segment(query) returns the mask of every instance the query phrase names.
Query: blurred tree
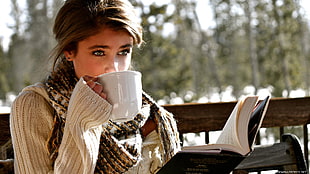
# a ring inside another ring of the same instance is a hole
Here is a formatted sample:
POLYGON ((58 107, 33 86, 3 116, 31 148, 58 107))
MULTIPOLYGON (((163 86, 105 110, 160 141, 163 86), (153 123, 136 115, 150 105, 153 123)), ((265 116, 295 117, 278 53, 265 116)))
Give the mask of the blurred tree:
POLYGON ((264 68, 264 72, 259 73, 265 77, 262 77, 264 85, 272 84, 274 87, 274 91, 273 95, 278 96, 282 96, 282 91, 288 91, 288 97, 291 90, 301 86, 301 71, 302 63, 300 62, 301 56, 300 38, 302 33, 297 32, 303 27, 297 23, 300 23, 296 15, 299 10, 295 0, 286 0, 282 1, 278 0, 273 0, 268 4, 263 4, 265 9, 260 11, 261 17, 265 17, 259 19, 257 27, 258 31, 257 39, 260 43, 259 48, 260 51, 258 55, 264 68))
MULTIPOLYGON (((4 51, 3 47, 0 43, 0 68, 1 66, 0 73, 0 100, 5 100, 6 98, 6 93, 10 91, 8 80, 6 77, 7 77, 7 73, 9 68, 9 63, 5 52, 4 51)), ((1 42, 1 38, 0 40, 1 42)))
POLYGON ((242 0, 238 2, 241 5, 244 10, 245 16, 246 17, 245 24, 246 37, 248 45, 248 53, 250 61, 251 69, 251 82, 255 89, 254 93, 257 94, 258 89, 262 86, 260 86, 259 72, 258 67, 259 67, 257 58, 256 49, 256 44, 254 36, 255 36, 254 30, 252 25, 253 21, 254 12, 254 1, 252 0, 244 1, 242 0))
MULTIPOLYGON (((242 95, 245 86, 252 85, 256 90, 270 85, 274 87, 273 96, 282 96, 283 90, 289 91, 301 87, 308 90, 310 85, 309 74, 309 27, 301 12, 298 0, 268 0, 264 1, 244 0, 208 0, 213 13, 215 25, 207 30, 203 30, 200 23, 204 18, 198 17, 196 9, 198 0, 169 0, 165 3, 158 3, 157 1, 131 0, 139 12, 144 30, 144 38, 145 42, 142 47, 135 50, 133 61, 135 68, 143 73, 143 85, 145 90, 157 99, 161 99, 173 92, 183 98, 191 90, 194 97, 186 101, 195 101, 203 96, 210 97, 215 89, 221 95, 228 86, 233 86, 233 95, 237 98, 242 95)), ((51 34, 51 30, 53 19, 63 0, 26 0, 26 6, 22 11, 17 0, 12 0, 12 16, 15 22, 12 28, 14 32, 11 38, 11 42, 7 54, 7 68, 5 74, 10 90, 18 92, 26 85, 40 81, 45 75, 47 71, 47 57, 55 42, 51 34)))
POLYGON ((51 32, 51 28, 52 20, 54 16, 54 10, 52 10, 54 6, 54 2, 59 2, 59 0, 53 2, 46 0, 27 0, 26 5, 25 12, 22 14, 27 16, 27 20, 23 25, 20 19, 21 17, 20 8, 16 0, 12 0, 13 7, 12 11, 12 15, 15 21, 15 25, 13 27, 14 31, 15 31, 11 39, 11 43, 9 49, 9 56, 12 62, 12 76, 14 80, 13 91, 19 91, 27 85, 40 81, 45 77, 47 70, 47 64, 48 60, 47 58, 54 42, 52 38, 51 32), (25 28, 21 31, 22 26, 25 28))
POLYGON ((145 75, 143 78, 143 85, 145 90, 158 99, 162 98, 172 92, 180 93, 187 88, 189 84, 188 63, 183 53, 183 48, 175 44, 175 36, 173 35, 165 36, 165 27, 170 26, 175 23, 173 15, 175 11, 169 11, 167 4, 160 6, 155 3, 150 4, 149 6, 145 6, 141 1, 135 1, 134 4, 138 8, 141 13, 142 22, 144 29, 144 37, 145 43, 142 48, 135 51, 134 60, 135 68, 140 71, 145 75))
POLYGON ((243 87, 252 83, 250 76, 251 74, 250 68, 248 46, 246 34, 244 27, 244 25, 247 21, 244 17, 244 10, 240 5, 238 1, 222 0, 210 0, 210 4, 214 14, 214 19, 216 23, 213 36, 217 45, 216 50, 216 59, 222 79, 223 79, 222 88, 232 85, 234 89, 233 94, 235 96, 238 98, 241 94, 243 87))
POLYGON ((308 21, 304 18, 302 13, 303 9, 299 6, 301 5, 297 3, 296 5, 297 7, 296 8, 300 10, 297 11, 297 20, 298 24, 297 24, 299 27, 297 32, 299 38, 296 39, 299 40, 299 43, 301 51, 301 56, 300 54, 301 60, 301 68, 300 66, 302 77, 301 76, 302 82, 302 88, 305 89, 306 95, 309 96, 310 94, 310 68, 309 70, 310 62, 310 33, 308 21))
POLYGON ((22 63, 18 61, 15 62, 16 59, 13 58, 13 50, 20 51, 20 55, 19 56, 22 61, 21 57, 27 54, 27 50, 23 50, 19 48, 25 43, 22 40, 22 33, 23 23, 21 17, 22 19, 22 11, 17 0, 11 0, 11 15, 15 24, 9 27, 13 30, 13 35, 11 36, 11 40, 9 46, 9 48, 7 54, 8 67, 5 72, 6 76, 6 81, 9 86, 9 90, 11 91, 18 92, 18 90, 24 85, 19 85, 20 83, 19 79, 16 72, 18 70, 15 68, 23 69, 23 66, 25 62, 22 63))
POLYGON ((212 9, 214 10, 216 24, 214 37, 218 46, 216 59, 221 68, 222 78, 224 78, 225 85, 233 85, 234 89, 234 94, 237 98, 242 93, 242 89, 247 85, 253 85, 257 90, 265 86, 270 85, 274 86, 274 96, 282 96, 282 91, 285 90, 289 92, 291 89, 300 87, 302 82, 301 77, 301 71, 302 63, 300 62, 301 50, 300 37, 303 37, 299 31, 303 26, 299 25, 300 20, 297 16, 299 9, 298 1, 289 0, 254 1, 234 0, 236 1, 220 0, 210 0, 212 9))

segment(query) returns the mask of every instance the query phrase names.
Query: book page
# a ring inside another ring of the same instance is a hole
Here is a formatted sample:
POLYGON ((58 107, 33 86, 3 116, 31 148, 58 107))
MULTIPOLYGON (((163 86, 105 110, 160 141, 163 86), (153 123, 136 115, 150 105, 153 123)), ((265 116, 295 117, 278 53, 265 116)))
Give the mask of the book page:
POLYGON ((241 109, 237 127, 239 128, 237 130, 238 134, 238 138, 241 145, 244 148, 250 149, 250 147, 248 139, 248 132, 249 134, 248 128, 249 122, 253 111, 258 100, 258 98, 257 96, 253 96, 245 99, 242 109, 241 109))
POLYGON ((235 152, 244 155, 251 151, 248 142, 248 124, 251 114, 258 99, 257 95, 252 97, 247 97, 238 101, 225 124, 225 125, 220 135, 215 144, 209 144, 197 146, 191 146, 183 147, 183 150, 189 151, 206 150, 223 150, 235 152))
POLYGON ((244 100, 239 100, 239 101, 234 108, 231 114, 226 122, 222 131, 219 137, 216 142, 216 144, 233 144, 240 147, 239 140, 238 142, 237 126, 237 122, 239 115, 240 109, 242 106, 244 100))
POLYGON ((217 141, 216 144, 231 144, 235 146, 248 151, 250 148, 248 142, 248 125, 250 118, 252 112, 254 107, 257 102, 258 98, 257 96, 251 96, 241 100, 238 102, 226 123, 223 129, 223 131, 217 141))

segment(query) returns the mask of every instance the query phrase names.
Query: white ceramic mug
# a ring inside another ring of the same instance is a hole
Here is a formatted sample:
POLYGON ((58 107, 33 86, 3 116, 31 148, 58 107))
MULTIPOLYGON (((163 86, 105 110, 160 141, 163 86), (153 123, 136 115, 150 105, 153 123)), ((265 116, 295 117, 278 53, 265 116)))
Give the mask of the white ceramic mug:
POLYGON ((141 108, 142 104, 142 90, 141 73, 136 71, 117 71, 119 72, 114 72, 103 74, 98 76, 98 82, 103 85, 104 91, 107 95, 107 101, 113 105, 112 115, 110 119, 114 121, 121 122, 127 121, 133 119, 137 114, 141 108))

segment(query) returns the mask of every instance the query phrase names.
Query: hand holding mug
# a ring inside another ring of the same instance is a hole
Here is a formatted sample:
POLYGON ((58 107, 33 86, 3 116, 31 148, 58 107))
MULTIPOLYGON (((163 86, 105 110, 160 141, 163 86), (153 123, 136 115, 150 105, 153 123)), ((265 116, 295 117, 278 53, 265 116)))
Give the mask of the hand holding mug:
POLYGON ((104 94, 104 89, 102 85, 99 82, 98 84, 98 79, 97 77, 85 76, 83 78, 86 84, 96 93, 100 96, 105 99, 107 99, 107 96, 105 92, 104 94))

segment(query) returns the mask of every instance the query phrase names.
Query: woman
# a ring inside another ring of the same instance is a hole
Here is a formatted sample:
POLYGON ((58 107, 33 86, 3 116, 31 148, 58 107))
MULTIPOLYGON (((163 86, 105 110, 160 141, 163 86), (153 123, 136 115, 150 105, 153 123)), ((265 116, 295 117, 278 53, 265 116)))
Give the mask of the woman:
POLYGON ((110 72, 129 69, 130 65, 133 46, 142 44, 142 30, 131 4, 126 0, 67 0, 57 15, 53 30, 58 43, 54 51, 54 64, 52 72, 45 81, 25 88, 19 95, 12 106, 11 121, 11 131, 15 157, 15 162, 14 166, 17 173, 113 173, 156 173, 180 148, 177 128, 173 116, 155 103, 147 94, 143 93, 143 104, 140 113, 132 120, 122 123, 109 120, 112 106, 106 100, 107 94, 103 93, 103 86, 96 82, 98 75, 110 72))

